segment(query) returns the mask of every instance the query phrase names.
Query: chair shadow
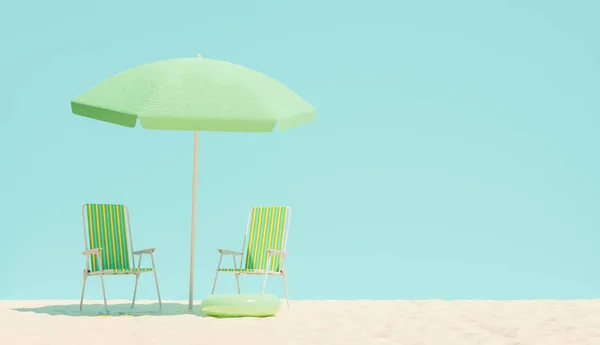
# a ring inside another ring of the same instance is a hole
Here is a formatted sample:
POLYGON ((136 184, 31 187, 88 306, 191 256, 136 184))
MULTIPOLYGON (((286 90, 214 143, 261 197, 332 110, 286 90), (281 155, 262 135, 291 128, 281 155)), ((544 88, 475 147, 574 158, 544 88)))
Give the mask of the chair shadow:
POLYGON ((200 317, 206 316, 197 305, 192 312, 188 311, 188 304, 172 303, 162 303, 162 310, 159 310, 159 303, 146 304, 140 303, 131 308, 131 304, 126 304, 108 304, 108 315, 106 312, 103 304, 83 304, 83 310, 80 310, 79 304, 65 305, 54 305, 30 308, 13 308, 12 310, 20 312, 31 312, 40 314, 70 316, 74 317, 83 316, 89 317, 92 316, 132 316, 136 317, 143 316, 165 316, 192 315, 200 317))

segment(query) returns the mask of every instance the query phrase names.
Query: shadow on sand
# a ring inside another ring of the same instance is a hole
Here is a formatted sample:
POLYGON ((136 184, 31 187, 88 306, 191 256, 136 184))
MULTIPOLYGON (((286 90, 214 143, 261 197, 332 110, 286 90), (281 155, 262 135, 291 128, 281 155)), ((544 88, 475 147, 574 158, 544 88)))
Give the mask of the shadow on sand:
POLYGON ((103 304, 84 304, 81 312, 78 304, 64 305, 55 305, 31 308, 14 308, 13 310, 21 312, 31 312, 40 314, 70 316, 137 316, 165 316, 190 315, 202 317, 205 316, 200 309, 199 306, 195 306, 193 312, 189 312, 187 304, 171 303, 162 303, 162 310, 159 310, 159 303, 147 304, 139 303, 132 309, 130 304, 108 304, 108 315, 105 311, 103 304))

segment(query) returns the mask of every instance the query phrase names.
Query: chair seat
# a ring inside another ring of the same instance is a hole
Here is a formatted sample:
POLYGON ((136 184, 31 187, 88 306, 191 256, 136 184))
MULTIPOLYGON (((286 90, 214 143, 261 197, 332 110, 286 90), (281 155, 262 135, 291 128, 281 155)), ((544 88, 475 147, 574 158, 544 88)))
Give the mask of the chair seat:
POLYGON ((132 268, 128 269, 112 269, 100 271, 90 272, 90 275, 98 275, 102 273, 102 274, 107 275, 120 275, 135 274, 147 272, 152 272, 152 268, 137 268, 133 269, 132 268))
MULTIPOLYGON (((231 268, 219 268, 218 271, 223 272, 232 272, 246 274, 265 274, 265 270, 255 269, 237 268, 239 269, 231 268)), ((271 271, 266 272, 271 275, 280 275, 281 273, 282 272, 271 271)))

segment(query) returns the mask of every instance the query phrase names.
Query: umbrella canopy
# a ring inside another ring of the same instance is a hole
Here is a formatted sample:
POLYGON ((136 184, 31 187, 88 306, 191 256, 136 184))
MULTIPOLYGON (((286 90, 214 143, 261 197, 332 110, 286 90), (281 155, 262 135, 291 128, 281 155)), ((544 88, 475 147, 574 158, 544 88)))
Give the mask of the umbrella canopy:
POLYGON ((118 74, 98 84, 71 102, 72 112, 78 115, 127 127, 134 127, 139 119, 142 128, 164 130, 194 130, 194 150, 193 165, 189 305, 190 312, 193 306, 197 175, 198 131, 271 132, 277 124, 280 131, 305 124, 315 119, 316 109, 278 81, 253 70, 237 65, 217 60, 196 58, 181 58, 146 64, 118 74))
POLYGON ((315 109, 283 84, 265 75, 242 66, 217 60, 194 58, 180 58, 152 63, 133 68, 105 80, 71 102, 73 113, 87 117, 128 127, 135 127, 138 117, 142 127, 148 129, 175 130, 254 132, 271 132, 277 123, 280 130, 284 130, 310 122, 315 119, 315 109))

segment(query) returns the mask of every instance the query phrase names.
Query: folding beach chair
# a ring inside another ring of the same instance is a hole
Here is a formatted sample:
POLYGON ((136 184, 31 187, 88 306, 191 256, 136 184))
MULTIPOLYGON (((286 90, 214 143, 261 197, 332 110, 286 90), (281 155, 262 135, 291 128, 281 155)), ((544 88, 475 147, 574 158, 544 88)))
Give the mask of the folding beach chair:
POLYGON ((103 275, 135 275, 136 279, 131 307, 134 307, 139 277, 142 273, 153 272, 155 280, 159 304, 162 310, 162 304, 157 276, 154 259, 155 248, 133 251, 129 213, 125 205, 99 204, 84 204, 82 211, 82 218, 84 233, 85 251, 81 253, 86 257, 85 268, 83 274, 83 284, 80 305, 80 311, 82 308, 86 284, 87 276, 99 276, 101 284, 105 309, 108 312, 103 275), (141 262, 144 254, 149 254, 152 262, 152 268, 141 268, 141 262), (137 268, 134 260, 135 256, 139 256, 137 268))
POLYGON ((249 212, 246 232, 241 252, 219 249, 220 256, 212 291, 213 295, 216 288, 219 272, 231 272, 235 274, 238 292, 241 293, 239 276, 243 274, 264 275, 262 294, 264 294, 268 275, 275 275, 283 277, 284 286, 288 309, 289 307, 289 300, 286 277, 286 271, 284 265, 284 258, 289 254, 285 251, 287 242, 291 212, 291 208, 284 206, 275 206, 271 207, 254 207, 249 212), (226 255, 232 255, 234 268, 221 268, 222 258, 226 255), (235 259, 240 256, 239 266, 235 259))

